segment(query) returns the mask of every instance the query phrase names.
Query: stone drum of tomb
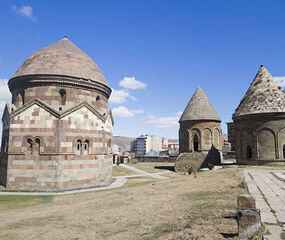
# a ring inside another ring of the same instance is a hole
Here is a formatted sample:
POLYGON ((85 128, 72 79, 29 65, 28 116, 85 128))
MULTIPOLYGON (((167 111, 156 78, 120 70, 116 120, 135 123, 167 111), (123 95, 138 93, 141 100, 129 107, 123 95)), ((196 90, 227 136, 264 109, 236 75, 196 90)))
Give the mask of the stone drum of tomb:
POLYGON ((95 62, 86 54, 65 37, 61 40, 39 50, 28 58, 11 78, 8 83, 12 96, 12 103, 6 103, 2 118, 3 126, 0 167, 0 183, 8 189, 32 191, 60 191, 107 185, 112 182, 112 152, 111 148, 112 142, 113 120, 111 112, 108 106, 108 99, 111 93, 110 87, 95 62))
POLYGON ((262 64, 257 74, 233 115, 235 135, 236 152, 237 164, 259 164, 272 163, 285 164, 285 101, 284 92, 265 67, 262 64))

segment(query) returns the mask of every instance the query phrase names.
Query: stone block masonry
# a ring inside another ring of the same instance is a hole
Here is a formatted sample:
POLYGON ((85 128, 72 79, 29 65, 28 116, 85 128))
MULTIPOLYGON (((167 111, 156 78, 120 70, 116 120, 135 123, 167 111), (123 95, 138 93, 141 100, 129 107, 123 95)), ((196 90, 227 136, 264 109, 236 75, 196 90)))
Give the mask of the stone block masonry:
POLYGON ((112 114, 108 106, 108 100, 111 90, 98 67, 88 56, 72 43, 65 38, 40 50, 28 58, 8 82, 12 97, 12 103, 7 103, 3 115, 3 129, 0 162, 0 183, 10 190, 29 191, 49 191, 53 192, 107 185, 112 182, 112 149, 113 121, 112 114), (49 64, 52 58, 53 64, 49 64))

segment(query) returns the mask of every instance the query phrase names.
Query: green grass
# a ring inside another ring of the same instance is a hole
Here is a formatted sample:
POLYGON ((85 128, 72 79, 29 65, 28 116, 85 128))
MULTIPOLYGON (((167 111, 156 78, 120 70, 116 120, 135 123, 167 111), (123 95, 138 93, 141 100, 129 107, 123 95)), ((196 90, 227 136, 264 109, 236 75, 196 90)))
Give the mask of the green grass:
POLYGON ((5 196, 0 196, 0 209, 3 208, 19 208, 24 207, 35 204, 42 203, 47 203, 52 202, 55 196, 53 195, 3 195, 5 196))
POLYGON ((150 234, 149 234, 142 239, 145 240, 155 240, 157 239, 164 234, 172 232, 175 232, 179 230, 179 228, 177 224, 173 223, 165 223, 158 225, 153 228, 150 234))

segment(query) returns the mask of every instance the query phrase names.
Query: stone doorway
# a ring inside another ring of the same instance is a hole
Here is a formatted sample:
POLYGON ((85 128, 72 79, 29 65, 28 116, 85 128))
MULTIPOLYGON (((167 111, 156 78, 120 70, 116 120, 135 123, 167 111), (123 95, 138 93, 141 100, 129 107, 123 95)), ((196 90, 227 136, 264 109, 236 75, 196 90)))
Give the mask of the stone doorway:
POLYGON ((247 157, 248 159, 252 158, 252 150, 250 146, 247 146, 247 157))
POLYGON ((193 147, 194 151, 196 151, 197 153, 199 146, 199 139, 196 133, 193 138, 193 147))

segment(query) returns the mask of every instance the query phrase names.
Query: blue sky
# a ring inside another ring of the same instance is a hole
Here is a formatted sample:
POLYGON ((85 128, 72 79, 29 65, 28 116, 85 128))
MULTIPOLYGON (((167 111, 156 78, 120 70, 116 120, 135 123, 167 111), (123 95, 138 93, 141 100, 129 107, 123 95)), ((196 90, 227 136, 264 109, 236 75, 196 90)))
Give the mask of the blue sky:
POLYGON ((195 90, 200 85, 222 119, 222 130, 226 131, 226 122, 231 121, 231 117, 259 68, 260 64, 264 64, 271 74, 284 82, 285 77, 285 1, 254 1, 204 0, 188 1, 176 0, 170 1, 166 0, 96 1, 74 1, 68 0, 24 1, 0 0, 0 102, 3 110, 4 101, 10 101, 6 86, 7 81, 26 59, 37 50, 60 39, 65 35, 97 63, 114 92, 110 106, 114 111, 115 118, 114 135, 131 136, 135 137, 141 134, 153 134, 177 139, 179 113, 183 111, 195 90))

